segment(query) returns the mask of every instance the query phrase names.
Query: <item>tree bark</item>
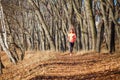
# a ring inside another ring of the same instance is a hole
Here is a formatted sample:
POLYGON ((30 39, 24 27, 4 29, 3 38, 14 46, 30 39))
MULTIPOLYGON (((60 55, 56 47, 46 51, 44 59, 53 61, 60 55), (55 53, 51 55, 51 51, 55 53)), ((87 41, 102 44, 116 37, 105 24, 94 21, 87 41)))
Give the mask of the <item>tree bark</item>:
POLYGON ((99 54, 101 50, 101 45, 103 40, 104 32, 104 28, 103 21, 102 21, 98 24, 97 37, 96 50, 99 54))
POLYGON ((12 60, 13 63, 16 64, 16 61, 13 57, 11 53, 8 48, 7 40, 6 27, 5 26, 4 15, 2 5, 0 0, 0 15, 1 13, 0 19, 1 25, 0 23, 1 27, 0 38, 0 45, 1 45, 3 49, 11 60, 12 60))
POLYGON ((91 29, 92 43, 92 50, 95 50, 96 46, 96 29, 94 21, 94 18, 92 12, 92 5, 91 4, 92 0, 85 0, 86 13, 88 21, 90 21, 87 23, 91 25, 89 25, 91 29))
POLYGON ((50 32, 49 32, 47 24, 46 24, 41 12, 40 11, 39 9, 33 0, 29 0, 29 1, 31 4, 36 10, 36 14, 37 14, 40 21, 42 25, 41 28, 42 26, 44 30, 47 37, 49 41, 51 50, 55 50, 55 46, 51 36, 50 37, 50 32))

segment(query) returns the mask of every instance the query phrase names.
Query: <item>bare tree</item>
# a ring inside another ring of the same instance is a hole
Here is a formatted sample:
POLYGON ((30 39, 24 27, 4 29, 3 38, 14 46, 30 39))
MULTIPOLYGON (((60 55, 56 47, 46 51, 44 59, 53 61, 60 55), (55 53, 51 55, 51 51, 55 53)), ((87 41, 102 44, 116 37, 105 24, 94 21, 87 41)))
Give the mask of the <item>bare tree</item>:
POLYGON ((0 31, 1 29, 0 36, 0 43, 3 49, 11 60, 12 60, 13 63, 16 63, 16 61, 13 57, 11 51, 10 53, 9 48, 7 42, 7 38, 6 27, 4 15, 3 10, 3 8, 1 4, 1 0, 0 3, 0 19, 1 23, 0 27, 1 25, 0 29, 1 27, 0 31))

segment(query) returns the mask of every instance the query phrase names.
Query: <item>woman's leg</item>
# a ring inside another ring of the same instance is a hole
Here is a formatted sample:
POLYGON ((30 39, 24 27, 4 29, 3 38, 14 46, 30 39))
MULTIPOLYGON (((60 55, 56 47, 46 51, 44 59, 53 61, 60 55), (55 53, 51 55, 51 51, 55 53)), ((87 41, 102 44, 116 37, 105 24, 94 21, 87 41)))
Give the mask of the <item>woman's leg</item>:
POLYGON ((70 53, 72 53, 73 49, 74 43, 70 42, 69 45, 70 43, 70 53))

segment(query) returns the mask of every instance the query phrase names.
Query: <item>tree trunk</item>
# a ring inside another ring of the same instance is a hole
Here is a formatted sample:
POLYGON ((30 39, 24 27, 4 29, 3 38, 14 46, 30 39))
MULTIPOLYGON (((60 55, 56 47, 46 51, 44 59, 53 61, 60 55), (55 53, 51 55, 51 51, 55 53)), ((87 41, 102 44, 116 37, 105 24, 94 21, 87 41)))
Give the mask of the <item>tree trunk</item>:
POLYGON ((16 61, 13 57, 11 53, 8 48, 7 39, 6 29, 5 25, 4 16, 2 5, 1 4, 1 0, 0 3, 0 13, 1 11, 0 15, 1 14, 0 18, 1 24, 0 24, 2 27, 1 26, 0 39, 0 45, 1 45, 3 49, 11 60, 12 60, 12 62, 16 64, 16 61))
POLYGON ((2 70, 4 67, 4 66, 1 59, 1 54, 0 57, 0 74, 4 73, 2 71, 2 70))
POLYGON ((101 44, 103 40, 104 31, 104 27, 103 22, 102 20, 98 25, 97 28, 98 26, 97 30, 98 28, 97 33, 97 37, 96 50, 99 54, 101 49, 101 44))
POLYGON ((30 0, 29 1, 31 4, 36 10, 36 14, 37 14, 40 21, 42 25, 41 28, 42 26, 44 30, 47 37, 49 41, 51 50, 55 50, 55 46, 51 36, 50 37, 50 32, 49 32, 47 24, 46 24, 44 19, 42 15, 42 14, 37 6, 34 1, 30 0))
POLYGON ((85 1, 86 12, 87 18, 89 22, 87 22, 91 25, 89 25, 91 29, 92 43, 92 50, 95 50, 96 46, 96 28, 94 22, 94 18, 92 12, 92 5, 91 7, 92 0, 85 0, 85 1))

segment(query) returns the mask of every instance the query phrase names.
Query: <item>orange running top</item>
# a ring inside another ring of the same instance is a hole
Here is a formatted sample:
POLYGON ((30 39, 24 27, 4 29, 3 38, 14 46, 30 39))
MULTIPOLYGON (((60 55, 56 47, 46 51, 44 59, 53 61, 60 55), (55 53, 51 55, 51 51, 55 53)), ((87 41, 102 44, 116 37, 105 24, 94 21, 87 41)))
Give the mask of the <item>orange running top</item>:
POLYGON ((69 32, 68 37, 69 42, 75 42, 76 40, 76 34, 74 33, 70 33, 69 32))

